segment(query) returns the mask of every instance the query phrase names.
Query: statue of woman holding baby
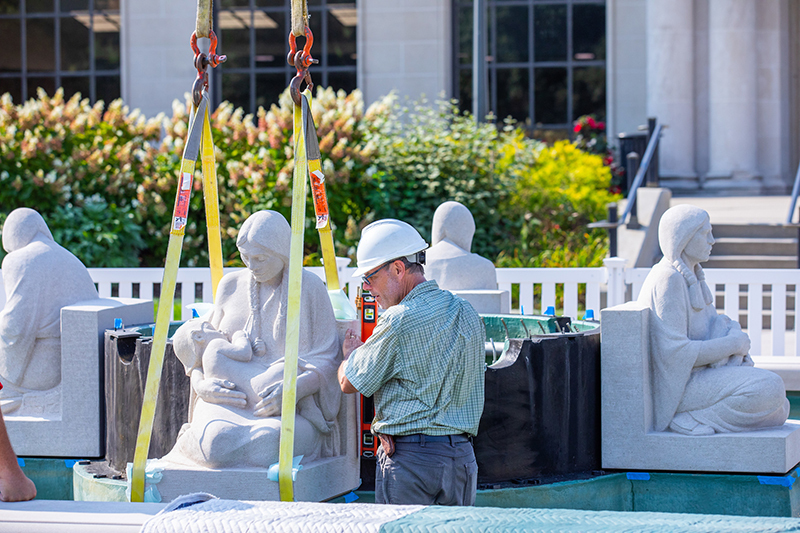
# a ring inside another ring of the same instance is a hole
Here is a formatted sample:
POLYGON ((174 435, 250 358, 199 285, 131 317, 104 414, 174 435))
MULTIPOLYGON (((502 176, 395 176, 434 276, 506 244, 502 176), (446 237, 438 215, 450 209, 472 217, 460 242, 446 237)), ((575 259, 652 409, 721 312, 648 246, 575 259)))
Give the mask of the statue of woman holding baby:
MULTIPOLYGON (((188 423, 182 429, 175 446, 165 459, 174 462, 211 468, 242 467, 266 467, 277 461, 280 436, 288 285, 288 271, 291 230, 283 216, 273 211, 259 211, 248 218, 240 229, 236 245, 247 268, 225 275, 218 286, 215 304, 210 316, 188 321, 174 335, 174 349, 190 377, 193 396, 188 423)), ((342 398, 335 374, 340 358, 334 314, 324 284, 317 276, 304 271, 302 281, 299 363, 297 382, 297 410, 295 426, 295 455, 305 455, 305 461, 338 455, 341 438, 336 420, 342 398)))
POLYGON ((658 231, 663 257, 652 269, 644 283, 638 301, 650 308, 650 334, 654 412, 654 430, 661 431, 668 429, 684 435, 711 435, 715 433, 743 431, 783 425, 788 416, 789 405, 781 378, 775 373, 754 367, 749 355, 750 341, 737 322, 724 315, 718 314, 713 304, 713 296, 704 280, 704 273, 700 263, 707 261, 714 243, 709 215, 705 210, 689 205, 678 205, 666 211, 661 219, 658 231))

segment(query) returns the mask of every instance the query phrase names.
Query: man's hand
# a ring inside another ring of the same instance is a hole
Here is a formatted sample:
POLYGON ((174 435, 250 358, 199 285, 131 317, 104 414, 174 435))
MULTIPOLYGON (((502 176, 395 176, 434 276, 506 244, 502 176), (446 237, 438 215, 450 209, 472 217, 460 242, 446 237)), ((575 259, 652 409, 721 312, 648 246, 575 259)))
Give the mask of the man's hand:
POLYGON ((352 329, 347 329, 344 342, 342 347, 343 351, 343 358, 346 362, 352 352, 356 349, 364 344, 361 340, 359 335, 352 329))
POLYGON ((253 415, 259 417, 273 417, 280 416, 281 412, 282 404, 283 382, 282 381, 269 386, 258 394, 262 399, 256 404, 253 415))
POLYGON ((348 359, 353 351, 364 344, 356 332, 352 329, 347 329, 342 347, 343 353, 343 361, 340 365, 337 376, 339 381, 341 390, 345 393, 351 394, 359 391, 350 383, 345 374, 345 366, 348 359))

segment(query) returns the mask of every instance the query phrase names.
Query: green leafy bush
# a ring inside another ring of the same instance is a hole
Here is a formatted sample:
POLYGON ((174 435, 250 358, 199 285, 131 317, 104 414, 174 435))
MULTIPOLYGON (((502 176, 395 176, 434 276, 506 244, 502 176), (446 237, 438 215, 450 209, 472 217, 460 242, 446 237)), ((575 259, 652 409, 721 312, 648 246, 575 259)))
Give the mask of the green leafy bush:
MULTIPOLYGON (((550 147, 529 139, 510 122, 499 128, 460 113, 453 102, 419 103, 406 109, 391 94, 365 109, 361 93, 318 88, 313 104, 338 255, 353 257, 361 229, 372 220, 387 217, 405 219, 429 239, 433 212, 444 200, 457 200, 472 210, 477 228, 472 249, 504 266, 578 266, 596 264, 606 251, 602 232, 585 232, 584 223, 604 217, 609 175, 600 158, 586 154, 565 141, 550 147)), ((91 105, 77 95, 65 102, 60 90, 52 98, 40 91, 38 98, 15 106, 8 94, 0 98, 0 222, 14 208, 26 205, 41 212, 57 240, 91 267, 163 266, 190 106, 176 100, 170 118, 161 115, 147 120, 118 101, 91 105)), ((292 103, 286 91, 277 105, 251 116, 225 102, 211 116, 217 166, 224 259, 228 265, 240 264, 235 246, 237 230, 246 217, 260 209, 275 209, 290 218, 293 162, 292 103)), ((185 266, 208 265, 201 174, 197 171, 181 263, 185 266)), ((305 262, 318 265, 319 253, 311 201, 306 205, 305 262)))
POLYGON ((476 233, 473 242, 473 251, 493 260, 500 248, 500 243, 509 237, 505 207, 513 189, 512 168, 520 169, 532 162, 541 145, 535 141, 527 139, 509 123, 499 129, 491 123, 476 123, 469 114, 460 114, 456 101, 441 101, 430 107, 424 100, 409 108, 399 106, 395 98, 391 96, 382 102, 387 110, 368 123, 367 142, 375 147, 372 165, 368 171, 376 184, 368 199, 375 219, 390 217, 404 220, 416 227, 426 238, 430 236, 433 212, 442 202, 450 200, 458 201, 470 209, 475 219, 476 233))
POLYGON ((569 141, 560 141, 540 151, 535 164, 520 171, 515 177, 515 193, 510 200, 508 214, 519 226, 518 238, 509 240, 495 262, 499 267, 535 267, 600 266, 607 251, 604 230, 588 230, 587 224, 605 217, 606 204, 618 198, 608 191, 611 174, 600 156, 583 152, 569 141))

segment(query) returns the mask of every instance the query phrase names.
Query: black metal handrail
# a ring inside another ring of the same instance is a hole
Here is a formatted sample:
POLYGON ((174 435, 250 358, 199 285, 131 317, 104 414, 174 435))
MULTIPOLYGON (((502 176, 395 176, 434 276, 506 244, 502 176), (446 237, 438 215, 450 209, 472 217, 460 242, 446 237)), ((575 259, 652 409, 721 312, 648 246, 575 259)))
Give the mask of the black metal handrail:
POLYGON ((797 224, 792 221, 794 213, 800 193, 800 166, 799 164, 794 183, 793 189, 786 221, 786 225, 791 226, 798 226, 797 253, 798 253, 797 264, 797 268, 800 269, 800 219, 797 224))
POLYGON ((653 161, 657 159, 659 141, 663 126, 654 119, 650 119, 650 133, 648 143, 640 165, 636 168, 638 156, 635 152, 626 155, 629 172, 635 171, 635 177, 629 188, 626 208, 621 216, 617 219, 617 204, 609 204, 607 220, 592 223, 587 226, 593 228, 607 228, 609 232, 609 256, 614 258, 617 254, 617 229, 620 225, 627 224, 632 230, 639 227, 636 211, 636 198, 638 190, 646 176, 655 182, 648 182, 648 186, 657 186, 657 172, 648 172, 653 161), (630 215, 631 221, 627 222, 630 215))

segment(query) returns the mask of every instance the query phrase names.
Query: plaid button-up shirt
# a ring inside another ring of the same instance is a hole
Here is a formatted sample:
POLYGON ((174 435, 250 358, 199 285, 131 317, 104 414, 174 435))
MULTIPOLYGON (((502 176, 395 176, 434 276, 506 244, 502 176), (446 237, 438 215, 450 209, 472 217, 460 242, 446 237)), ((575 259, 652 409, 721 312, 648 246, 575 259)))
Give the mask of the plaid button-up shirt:
POLYGON ((372 427, 375 432, 399 436, 417 433, 444 435, 466 433, 476 436, 484 402, 485 333, 483 321, 469 303, 447 291, 440 290, 432 279, 417 286, 398 304, 387 309, 379 319, 371 337, 349 357, 345 369, 346 378, 364 396, 374 395, 375 417, 372 427))

